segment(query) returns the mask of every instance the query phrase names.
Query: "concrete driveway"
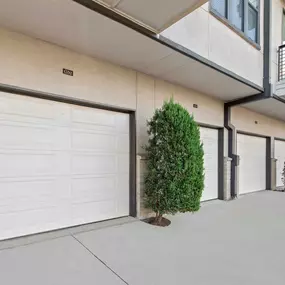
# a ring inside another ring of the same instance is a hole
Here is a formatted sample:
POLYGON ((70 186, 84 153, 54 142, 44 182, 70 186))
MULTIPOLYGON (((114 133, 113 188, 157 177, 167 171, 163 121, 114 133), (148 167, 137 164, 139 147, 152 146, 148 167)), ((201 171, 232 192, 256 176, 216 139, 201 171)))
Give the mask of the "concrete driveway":
POLYGON ((217 201, 203 204, 201 211, 195 214, 186 214, 170 217, 172 224, 169 228, 157 228, 138 221, 130 220, 126 223, 98 229, 86 228, 81 232, 64 231, 17 240, 0 243, 0 283, 7 285, 50 285, 97 284, 107 285, 128 284, 132 285, 185 284, 206 285, 210 284, 229 285, 241 284, 245 285, 284 284, 285 276, 285 193, 271 192, 261 192, 255 194, 243 196, 237 200, 229 202, 217 201))

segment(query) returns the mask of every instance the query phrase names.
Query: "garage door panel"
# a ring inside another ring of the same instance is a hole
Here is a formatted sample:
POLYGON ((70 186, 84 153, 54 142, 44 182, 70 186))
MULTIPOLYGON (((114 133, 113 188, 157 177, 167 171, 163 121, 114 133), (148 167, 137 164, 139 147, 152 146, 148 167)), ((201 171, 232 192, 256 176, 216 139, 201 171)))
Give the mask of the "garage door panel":
POLYGON ((116 124, 115 123, 116 114, 114 113, 112 114, 107 112, 103 110, 97 110, 95 113, 93 109, 84 109, 80 107, 74 106, 72 110, 72 123, 81 123, 77 125, 79 126, 89 128, 92 126, 99 126, 102 128, 106 127, 106 131, 107 130, 111 128, 115 128, 116 124))
POLYGON ((90 201, 108 199, 116 199, 116 175, 109 176, 104 177, 85 177, 77 178, 72 180, 71 189, 71 195, 72 203, 84 203, 90 201))
POLYGON ((7 114, 8 115, 13 115, 16 117, 26 117, 41 118, 50 120, 54 119, 54 106, 53 102, 46 102, 42 100, 39 100, 31 98, 27 101, 26 97, 16 96, 18 95, 12 96, 1 93, 0 109, 1 115, 7 114), (13 108, 10 107, 13 106, 13 108))
POLYGON ((261 137, 250 136, 248 135, 238 134, 237 141, 237 150, 240 157, 239 174, 239 193, 242 194, 258 191, 266 189, 266 139, 261 137))
POLYGON ((218 198, 218 130, 214 129, 204 128, 200 128, 200 134, 202 143, 203 141, 204 155, 204 162, 205 176, 204 185, 205 185, 201 200, 202 201, 216 199, 218 198))
POLYGON ((117 173, 121 175, 124 174, 129 173, 130 164, 129 163, 129 154, 120 154, 118 155, 117 156, 117 173))
POLYGON ((49 180, 45 181, 28 181, 6 182, 0 181, 0 189, 6 189, 1 195, 0 206, 0 214, 3 214, 13 212, 26 211, 50 207, 54 206, 55 197, 55 193, 53 189, 58 186, 54 180, 49 180), (25 189, 25 191, 22 190, 25 189))
POLYGON ((50 124, 34 124, 21 122, 9 121, 0 121, 1 134, 0 141, 0 149, 30 150, 37 151, 44 150, 42 151, 55 150, 66 150, 70 145, 70 133, 69 129, 65 126, 56 125, 50 124))
POLYGON ((37 127, 28 125, 24 126, 18 126, 4 125, 0 123, 1 132, 3 129, 3 137, 0 138, 0 148, 3 149, 26 150, 39 151, 45 151, 68 150, 70 143, 70 133, 67 128, 53 127, 37 127))
POLYGON ((27 211, 15 212, 11 212, 7 214, 0 214, 0 223, 1 229, 0 236, 0 240, 35 233, 43 232, 49 230, 54 230, 59 228, 59 223, 63 227, 68 227, 72 225, 70 221, 70 215, 63 207, 59 208, 54 206, 52 207, 44 207, 44 208, 27 211), (19 218, 19 213, 20 215, 21 218, 19 218))
POLYGON ((18 177, 29 176, 46 175, 50 175, 54 174, 56 166, 57 166, 56 161, 56 156, 53 154, 29 153, 25 153, 12 152, 8 153, 0 153, 0 177, 18 177))
POLYGON ((74 149, 78 149, 106 151, 116 151, 116 136, 111 134, 106 134, 82 132, 72 132, 72 148, 74 149))
POLYGON ((117 203, 117 216, 121 216, 122 217, 127 216, 129 215, 129 211, 127 210, 129 207, 129 199, 119 199, 117 203))
POLYGON ((116 194, 119 198, 120 194, 120 192, 123 191, 125 195, 122 195, 122 197, 129 199, 129 195, 126 194, 129 192, 129 181, 128 179, 129 175, 127 171, 125 173, 121 173, 118 177, 117 175, 116 184, 116 194), (125 189, 119 191, 118 189, 125 189))
POLYGON ((29 126, 5 125, 0 123, 1 130, 0 143, 1 148, 34 149, 50 149, 54 147, 54 141, 56 141, 52 138, 57 136, 52 128, 34 127, 29 126))
POLYGON ((74 131, 78 131, 82 132, 86 131, 87 132, 95 132, 99 134, 99 133, 106 134, 112 134, 116 133, 116 129, 115 127, 98 125, 82 123, 76 123, 72 122, 71 125, 71 126, 74 131))
POLYGON ((118 135, 110 134, 103 134, 95 132, 72 132, 72 149, 75 150, 94 151, 115 153, 120 152, 126 153, 129 148, 129 135, 127 134, 118 135))
POLYGON ((116 145, 116 151, 122 153, 126 153, 126 149, 129 149, 130 147, 130 141, 129 134, 122 134, 124 135, 119 135, 117 136, 116 145))
POLYGON ((60 127, 65 127, 70 124, 71 112, 71 105, 60 104, 50 101, 42 100, 31 98, 25 98, 21 96, 14 96, 14 99, 8 98, 4 96, 4 98, 0 95, 2 100, 0 102, 0 123, 7 123, 12 124, 27 125, 33 127, 51 127, 55 126, 60 127))
POLYGON ((106 200, 102 201, 91 201, 87 203, 76 204, 72 204, 71 213, 72 220, 76 225, 81 224, 90 223, 96 221, 104 220, 114 218, 118 216, 117 211, 116 205, 116 201, 112 200, 106 200), (94 219, 95 216, 95 221, 94 219))
POLYGON ((121 114, 117 113, 115 119, 116 122, 116 126, 117 132, 122 133, 129 134, 129 119, 125 114, 121 114))
POLYGON ((87 153, 83 153, 81 154, 74 154, 72 157, 72 173, 75 174, 91 174, 95 173, 102 174, 112 174, 116 172, 117 170, 117 156, 115 155, 106 155, 87 153))
POLYGON ((78 130, 93 131, 98 133, 111 134, 129 134, 129 120, 128 115, 124 114, 118 114, 117 116, 115 112, 113 115, 112 113, 112 118, 105 122, 103 121, 102 120, 100 124, 100 118, 102 117, 103 118, 107 116, 102 116, 102 115, 95 118, 95 121, 91 121, 91 118, 82 119, 81 121, 77 118, 73 119, 71 122, 71 126, 74 130, 78 130))
POLYGON ((88 108, 21 96, 6 95, 0 97, 0 132, 5 134, 0 140, 0 239, 8 238, 66 227, 108 219, 128 214, 129 208, 129 115, 108 111, 88 108))

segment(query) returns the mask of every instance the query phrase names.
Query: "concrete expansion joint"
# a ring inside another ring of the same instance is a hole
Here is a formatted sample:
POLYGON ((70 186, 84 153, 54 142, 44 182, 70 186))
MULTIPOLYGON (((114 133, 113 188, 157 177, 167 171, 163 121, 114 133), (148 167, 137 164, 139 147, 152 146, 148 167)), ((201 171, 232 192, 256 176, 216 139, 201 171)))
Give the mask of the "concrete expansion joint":
POLYGON ((100 262, 114 274, 124 283, 128 285, 130 284, 128 283, 117 273, 101 259, 95 254, 86 246, 77 238, 73 235, 71 235, 81 246, 85 248, 86 252, 87 251, 100 262))

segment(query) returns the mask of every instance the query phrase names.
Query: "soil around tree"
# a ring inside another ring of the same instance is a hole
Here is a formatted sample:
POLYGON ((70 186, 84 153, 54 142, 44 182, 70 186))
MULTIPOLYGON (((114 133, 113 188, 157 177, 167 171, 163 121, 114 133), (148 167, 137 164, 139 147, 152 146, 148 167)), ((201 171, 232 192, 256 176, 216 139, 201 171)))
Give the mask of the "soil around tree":
POLYGON ((170 225, 171 223, 171 221, 163 217, 162 218, 160 223, 157 222, 155 218, 156 217, 152 217, 143 221, 147 222, 146 223, 156 226, 162 227, 166 227, 170 225))

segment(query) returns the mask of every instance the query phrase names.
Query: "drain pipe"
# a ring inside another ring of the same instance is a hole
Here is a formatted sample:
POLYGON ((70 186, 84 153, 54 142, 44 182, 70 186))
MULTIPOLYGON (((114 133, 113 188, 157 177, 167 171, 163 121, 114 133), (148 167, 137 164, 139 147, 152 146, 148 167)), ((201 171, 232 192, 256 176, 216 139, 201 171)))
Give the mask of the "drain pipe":
POLYGON ((271 18, 272 0, 268 0, 264 1, 264 44, 263 65, 263 84, 265 96, 267 98, 269 98, 273 96, 272 92, 271 77, 271 24, 271 18))

